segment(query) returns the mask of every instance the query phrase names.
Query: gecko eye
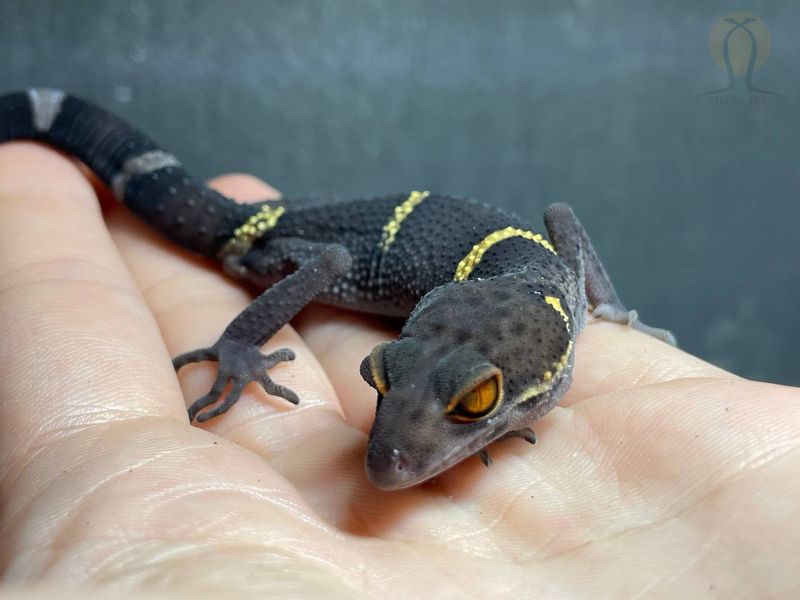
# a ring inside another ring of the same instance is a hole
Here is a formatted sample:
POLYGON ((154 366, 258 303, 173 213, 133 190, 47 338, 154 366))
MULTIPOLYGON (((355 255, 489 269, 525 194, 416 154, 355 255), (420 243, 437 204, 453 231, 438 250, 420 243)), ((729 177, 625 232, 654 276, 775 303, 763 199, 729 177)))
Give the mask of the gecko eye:
POLYGON ((498 371, 492 373, 490 377, 482 381, 462 394, 456 396, 448 405, 445 411, 448 417, 455 421, 466 422, 475 421, 484 418, 494 411, 499 406, 502 396, 502 388, 501 375, 498 371))
POLYGON ((364 358, 361 365, 360 370, 363 379, 371 386, 378 391, 381 396, 386 395, 389 389, 388 380, 386 376, 384 357, 384 351, 390 342, 384 342, 374 347, 369 356, 364 358))

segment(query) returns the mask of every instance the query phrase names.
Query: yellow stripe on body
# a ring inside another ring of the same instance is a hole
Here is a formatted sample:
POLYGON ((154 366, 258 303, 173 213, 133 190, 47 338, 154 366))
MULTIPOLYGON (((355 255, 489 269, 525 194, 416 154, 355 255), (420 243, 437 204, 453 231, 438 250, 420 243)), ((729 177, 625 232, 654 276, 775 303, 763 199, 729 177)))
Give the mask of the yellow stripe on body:
MULTIPOLYGON (((570 355, 573 348, 573 341, 570 340, 565 351, 559 360, 553 363, 551 370, 544 371, 541 380, 520 394, 516 402, 522 402, 532 397, 543 393, 551 389, 568 365, 570 355)), ((570 327, 570 319, 563 307, 559 298, 552 296, 545 296, 545 302, 555 310, 562 318, 568 330, 570 327)))
POLYGON ((562 307, 560 299, 556 297, 552 296, 545 296, 545 302, 553 308, 562 318, 567 326, 568 330, 570 321, 569 317, 562 307))
POLYGON ((545 372, 542 377, 542 380, 538 382, 524 391, 516 398, 515 403, 519 403, 546 392, 550 390, 557 381, 559 377, 568 366, 569 360, 573 347, 573 342, 570 340, 564 353, 557 362, 553 364, 552 369, 545 372))
POLYGON ((488 234, 484 239, 474 245, 468 254, 461 260, 457 266, 454 277, 454 281, 464 281, 468 279, 474 269, 480 262, 484 254, 494 245, 502 241, 510 238, 519 237, 533 241, 554 254, 557 254, 555 249, 549 241, 541 234, 512 227, 507 227, 488 234))
MULTIPOLYGON (((552 244, 541 234, 512 227, 506 227, 489 234, 472 247, 471 251, 459 262, 455 272, 454 281, 463 281, 467 280, 486 252, 494 245, 504 240, 519 237, 533 241, 552 253, 558 254, 552 244)), ((551 389, 568 365, 574 342, 570 340, 565 351, 558 361, 553 364, 550 370, 545 371, 541 380, 521 393, 517 398, 515 402, 522 402, 532 397, 543 393, 551 389)), ((545 296, 545 302, 558 313, 569 329, 570 319, 563 307, 559 298, 552 296, 545 296)))
POLYGON ((409 194, 408 198, 394 208, 394 212, 392 217, 384 226, 379 246, 382 251, 387 251, 394 241, 402 223, 421 202, 430 195, 430 191, 413 191, 409 194))
POLYGON ((247 253, 255 241, 276 226, 279 219, 285 212, 285 206, 275 206, 268 203, 264 203, 258 212, 251 216, 239 227, 235 230, 233 235, 220 252, 219 256, 224 257, 233 253, 237 255, 242 256, 247 253))

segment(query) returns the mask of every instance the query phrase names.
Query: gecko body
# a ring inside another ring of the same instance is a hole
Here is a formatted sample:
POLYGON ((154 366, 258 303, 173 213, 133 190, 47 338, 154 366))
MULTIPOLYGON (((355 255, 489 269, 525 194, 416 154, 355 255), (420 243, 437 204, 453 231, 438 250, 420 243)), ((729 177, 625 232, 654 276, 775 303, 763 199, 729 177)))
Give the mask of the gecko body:
POLYGON ((335 201, 298 198, 241 205, 194 180, 178 161, 131 125, 93 105, 57 90, 33 89, 0 97, 0 141, 30 139, 48 143, 82 160, 129 209, 176 244, 221 263, 227 272, 264 290, 225 330, 215 344, 175 357, 174 368, 205 360, 218 361, 218 376, 209 392, 189 407, 190 418, 202 421, 226 412, 237 401, 245 385, 255 380, 269 393, 297 404, 295 393, 269 379, 268 368, 295 356, 289 348, 263 355, 259 348, 306 304, 314 300, 366 312, 407 318, 397 340, 379 345, 361 363, 361 375, 378 392, 378 405, 364 464, 371 482, 384 489, 396 489, 422 483, 475 453, 488 463, 487 444, 512 435, 535 441, 530 424, 554 407, 571 383, 575 338, 585 325, 589 308, 595 316, 629 325, 674 344, 670 332, 645 325, 622 305, 581 224, 567 205, 554 203, 545 210, 546 237, 512 214, 475 202, 419 190, 369 199, 335 201), (224 399, 222 392, 229 381, 233 385, 224 399))

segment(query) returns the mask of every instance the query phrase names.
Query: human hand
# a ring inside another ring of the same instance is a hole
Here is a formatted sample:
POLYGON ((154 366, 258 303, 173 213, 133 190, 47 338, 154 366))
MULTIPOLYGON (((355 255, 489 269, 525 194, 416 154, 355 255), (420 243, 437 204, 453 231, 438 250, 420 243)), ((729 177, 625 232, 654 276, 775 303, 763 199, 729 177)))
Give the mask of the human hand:
MULTIPOLYGON (((280 596, 480 598, 562 597, 770 597, 795 594, 800 584, 800 391, 741 379, 632 330, 606 323, 591 324, 578 338, 574 385, 560 405, 534 426, 540 441, 535 448, 518 439, 494 444, 492 469, 471 458, 429 484, 398 492, 381 492, 367 482, 362 465, 367 431, 374 412, 375 394, 360 378, 357 365, 375 344, 395 334, 378 320, 328 308, 312 307, 267 343, 267 351, 289 345, 298 357, 269 374, 298 393, 302 403, 297 408, 251 384, 232 411, 197 428, 188 423, 185 406, 209 388, 216 370, 213 362, 185 368, 178 383, 169 356, 211 343, 251 297, 212 266, 161 240, 120 206, 108 205, 103 220, 93 188, 70 161, 47 149, 28 143, 0 146, 0 411, 2 565, 5 581, 64 586, 105 585, 124 590, 156 590, 217 597, 280 596)), ((215 181, 216 188, 239 199, 261 199, 276 192, 248 176, 228 176, 215 181)))

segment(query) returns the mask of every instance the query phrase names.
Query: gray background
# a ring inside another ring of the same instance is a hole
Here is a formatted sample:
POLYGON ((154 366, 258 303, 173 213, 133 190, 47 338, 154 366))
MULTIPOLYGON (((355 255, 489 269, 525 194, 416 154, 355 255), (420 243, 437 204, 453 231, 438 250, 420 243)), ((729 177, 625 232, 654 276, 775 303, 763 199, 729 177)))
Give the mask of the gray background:
POLYGON ((685 349, 742 375, 799 385, 797 296, 800 291, 799 202, 800 4, 795 2, 597 1, 430 2, 426 0, 299 3, 198 1, 74 2, 0 0, 0 80, 5 91, 33 85, 61 87, 95 101, 134 121, 203 177, 232 170, 254 172, 289 194, 319 190, 359 196, 421 188, 480 198, 519 212, 538 226, 546 202, 571 202, 585 223, 624 300, 653 324, 673 329, 685 349), (728 79, 708 53, 708 30, 721 14, 744 9, 762 18, 774 37, 771 57, 753 82, 784 97, 752 96, 739 81, 725 104, 693 95, 723 87, 728 79))

